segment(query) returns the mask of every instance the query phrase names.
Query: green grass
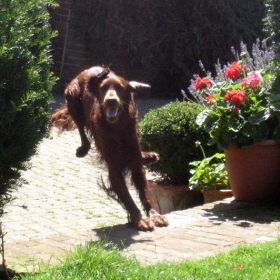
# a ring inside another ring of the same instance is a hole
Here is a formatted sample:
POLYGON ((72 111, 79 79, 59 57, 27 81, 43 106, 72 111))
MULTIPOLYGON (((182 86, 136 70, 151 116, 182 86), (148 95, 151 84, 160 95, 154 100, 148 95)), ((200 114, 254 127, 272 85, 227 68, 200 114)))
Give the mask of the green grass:
POLYGON ((93 242, 84 247, 80 246, 61 264, 53 267, 47 267, 38 273, 25 275, 20 279, 29 280, 64 280, 69 279, 73 280, 118 279, 130 280, 135 279, 159 279, 163 280, 182 279, 186 280, 209 279, 221 279, 225 280, 230 279, 270 279, 280 279, 280 237, 277 241, 252 245, 241 246, 236 249, 225 254, 220 254, 215 257, 206 258, 195 261, 187 261, 175 263, 164 263, 151 266, 144 266, 138 263, 135 259, 122 257, 121 252, 110 243, 105 243, 93 242))

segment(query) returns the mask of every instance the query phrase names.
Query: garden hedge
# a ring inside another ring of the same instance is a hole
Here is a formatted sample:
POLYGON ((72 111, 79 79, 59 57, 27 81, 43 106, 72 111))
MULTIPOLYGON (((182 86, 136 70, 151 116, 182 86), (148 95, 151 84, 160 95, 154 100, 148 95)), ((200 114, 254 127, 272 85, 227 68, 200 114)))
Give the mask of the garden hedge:
POLYGON ((55 81, 55 79, 51 71, 52 63, 50 40, 54 35, 49 24, 49 16, 45 9, 46 5, 55 3, 51 1, 37 0, 21 1, 23 0, 2 0, 0 10, 0 28, 1 32, 0 41, 0 67, 1 71, 0 80, 0 187, 1 203, 3 204, 10 191, 21 184, 20 175, 20 171, 28 168, 28 160, 35 154, 37 145, 42 138, 47 134, 49 121, 50 103, 52 99, 51 91, 55 81))

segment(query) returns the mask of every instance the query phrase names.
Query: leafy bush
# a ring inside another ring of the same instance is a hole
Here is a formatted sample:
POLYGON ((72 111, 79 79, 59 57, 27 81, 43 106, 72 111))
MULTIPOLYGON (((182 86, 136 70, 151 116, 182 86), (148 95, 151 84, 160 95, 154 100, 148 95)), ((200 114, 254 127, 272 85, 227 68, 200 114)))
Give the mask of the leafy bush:
POLYGON ((219 189, 224 188, 229 188, 228 177, 225 165, 225 153, 216 153, 212 156, 206 157, 199 161, 190 162, 190 166, 194 166, 189 172, 193 175, 189 180, 189 185, 190 189, 211 190, 219 189))
POLYGON ((0 67, 1 71, 0 80, 0 171, 0 193, 2 196, 2 204, 4 203, 4 199, 11 189, 20 184, 20 171, 27 167, 26 161, 35 153, 38 142, 46 135, 49 119, 48 114, 49 114, 51 95, 50 93, 55 81, 55 79, 51 72, 52 61, 50 53, 50 39, 54 35, 49 25, 49 16, 47 12, 44 12, 44 5, 49 4, 54 4, 52 0, 31 0, 27 1, 17 0, 2 0, 0 10, 0 28, 1 32, 0 41, 0 67))
POLYGON ((160 155, 160 159, 157 163, 147 166, 152 171, 158 172, 164 179, 180 184, 187 184, 190 177, 190 168, 189 163, 193 161, 202 159, 203 157, 200 149, 196 146, 195 142, 199 140, 205 151, 206 156, 212 155, 216 152, 216 148, 213 146, 207 146, 207 144, 209 137, 196 123, 196 116, 205 108, 201 105, 196 103, 183 101, 185 102, 173 102, 157 109, 151 110, 143 119, 139 124, 142 146, 143 150, 157 151, 160 155))

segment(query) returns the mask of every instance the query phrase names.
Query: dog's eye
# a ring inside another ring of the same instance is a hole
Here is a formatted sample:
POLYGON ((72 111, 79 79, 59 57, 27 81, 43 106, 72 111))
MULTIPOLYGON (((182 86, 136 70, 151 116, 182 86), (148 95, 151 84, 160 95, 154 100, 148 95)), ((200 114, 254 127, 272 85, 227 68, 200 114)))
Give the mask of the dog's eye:
POLYGON ((117 85, 114 85, 114 87, 116 91, 120 91, 123 90, 123 86, 119 84, 115 84, 117 85))
POLYGON ((104 93, 108 90, 108 86, 106 85, 104 85, 100 87, 100 91, 104 93))

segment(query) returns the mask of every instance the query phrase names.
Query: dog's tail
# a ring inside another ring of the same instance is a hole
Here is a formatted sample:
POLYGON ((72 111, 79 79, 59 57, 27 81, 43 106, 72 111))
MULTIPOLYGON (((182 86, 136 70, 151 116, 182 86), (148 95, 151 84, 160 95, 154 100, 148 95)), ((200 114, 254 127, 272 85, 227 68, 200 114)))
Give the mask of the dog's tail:
POLYGON ((52 113, 50 127, 55 127, 59 128, 60 132, 62 132, 66 130, 74 130, 76 127, 76 125, 70 115, 68 111, 68 109, 66 105, 64 105, 59 109, 53 114, 52 113))

